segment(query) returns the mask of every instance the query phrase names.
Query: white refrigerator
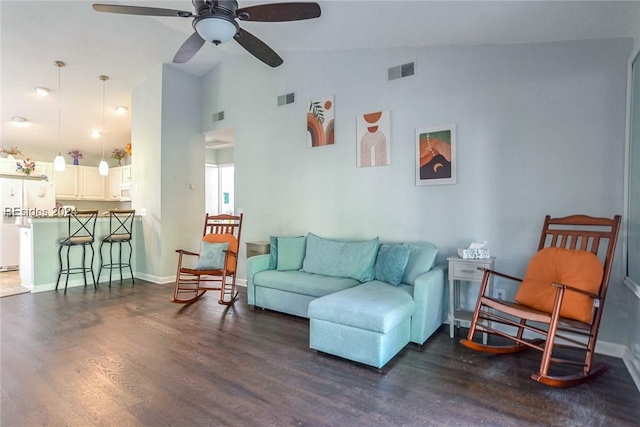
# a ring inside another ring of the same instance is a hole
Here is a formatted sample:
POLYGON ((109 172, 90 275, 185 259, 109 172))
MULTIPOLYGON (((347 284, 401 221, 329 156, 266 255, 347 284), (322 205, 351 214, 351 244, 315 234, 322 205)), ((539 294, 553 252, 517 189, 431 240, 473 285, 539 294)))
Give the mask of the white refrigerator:
POLYGON ((19 263, 19 231, 18 224, 26 224, 29 217, 52 216, 55 205, 55 188, 53 183, 39 179, 34 179, 23 177, 0 177, 0 211, 2 215, 2 220, 0 224, 0 271, 17 270, 19 263))

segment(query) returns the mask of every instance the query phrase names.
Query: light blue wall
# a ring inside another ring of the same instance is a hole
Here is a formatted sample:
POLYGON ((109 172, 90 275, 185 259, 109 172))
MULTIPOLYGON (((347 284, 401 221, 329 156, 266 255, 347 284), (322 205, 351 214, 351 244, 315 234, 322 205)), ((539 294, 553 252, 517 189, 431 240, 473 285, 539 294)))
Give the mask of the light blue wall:
POLYGON ((138 271, 145 279, 162 282, 169 281, 175 274, 177 262, 176 248, 198 251, 202 227, 204 208, 204 136, 199 132, 201 99, 200 94, 201 79, 170 66, 161 65, 148 76, 133 92, 132 143, 136 151, 136 159, 132 166, 133 185, 132 192, 132 207, 140 213, 146 209, 146 215, 142 217, 143 237, 137 247, 138 271))
MULTIPOLYGON (((284 66, 272 70, 250 57, 230 58, 203 78, 202 132, 215 129, 207 120, 214 111, 225 110, 225 126, 235 128, 236 206, 245 213, 244 241, 264 240, 270 235, 296 235, 311 232, 327 237, 366 238, 377 236, 386 241, 433 241, 440 249, 440 261, 474 240, 488 240, 499 270, 521 276, 537 242, 544 215, 562 216, 577 213, 608 217, 622 212, 627 63, 632 47, 632 39, 500 46, 286 53, 284 66), (415 128, 455 122, 458 140, 458 184, 438 186, 414 186, 415 128), (391 166, 356 169, 356 116, 379 110, 391 110, 391 166), (311 149, 306 147, 306 113, 308 100, 335 94, 336 145, 311 149), (387 83, 387 67, 416 60, 416 76, 387 83), (293 91, 297 93, 297 103, 276 108, 276 96, 293 91)), ((626 332, 618 326, 625 321, 629 308, 621 278, 619 258, 613 271, 613 283, 601 332, 608 341, 625 343, 626 332)), ((239 275, 246 275, 243 257, 239 275)))

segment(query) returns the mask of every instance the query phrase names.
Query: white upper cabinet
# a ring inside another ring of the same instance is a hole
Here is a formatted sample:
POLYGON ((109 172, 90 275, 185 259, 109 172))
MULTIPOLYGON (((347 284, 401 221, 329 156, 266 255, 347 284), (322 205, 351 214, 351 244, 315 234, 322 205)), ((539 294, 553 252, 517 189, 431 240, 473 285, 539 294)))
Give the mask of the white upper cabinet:
POLYGON ((64 172, 53 171, 53 179, 56 189, 56 198, 62 200, 105 200, 105 178, 99 174, 97 167, 83 166, 67 165, 64 172))

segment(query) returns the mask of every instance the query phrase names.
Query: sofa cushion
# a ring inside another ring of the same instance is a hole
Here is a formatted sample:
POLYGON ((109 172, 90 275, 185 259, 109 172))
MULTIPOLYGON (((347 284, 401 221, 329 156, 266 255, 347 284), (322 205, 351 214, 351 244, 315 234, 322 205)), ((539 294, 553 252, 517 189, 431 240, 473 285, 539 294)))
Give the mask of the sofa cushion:
POLYGON ((382 244, 379 249, 375 267, 375 279, 397 286, 401 283, 405 268, 407 265, 411 251, 409 245, 394 245, 382 244))
MULTIPOLYGON (((537 252, 528 265, 525 277, 515 297, 516 301, 520 303, 548 313, 552 312, 557 288, 552 286, 552 282, 565 284, 592 293, 598 293, 603 274, 603 267, 597 256, 590 252, 556 247, 542 249, 537 252)), ((562 317, 573 319, 589 324, 592 320, 593 300, 588 296, 567 290, 564 294, 560 313, 562 317)))
POLYGON ((255 286, 269 288, 316 297, 320 297, 328 294, 337 292, 361 284, 357 280, 349 278, 333 277, 315 274, 307 273, 303 271, 288 271, 267 270, 254 274, 253 281, 255 286))
POLYGON ((306 252, 303 264, 303 270, 307 272, 329 276, 351 278, 363 282, 373 280, 374 276, 373 269, 377 254, 378 246, 378 237, 367 241, 355 242, 336 241, 322 238, 309 232, 307 239, 306 252))
POLYGON ((309 318, 317 319, 367 330, 383 333, 387 332, 413 315, 415 305, 411 296, 405 289, 392 286, 384 282, 375 280, 370 282, 316 299, 309 304, 309 318))
POLYGON ((403 274, 402 283, 410 284, 412 285, 417 277, 424 273, 429 271, 433 267, 438 251, 437 247, 430 243, 422 243, 420 244, 407 244, 410 248, 411 252, 410 253, 408 262, 403 274))
POLYGON ((297 270, 301 270, 303 261, 305 254, 305 245, 306 239, 303 235, 302 237, 277 237, 277 258, 276 269, 280 271, 297 270))
MULTIPOLYGON (((270 236, 269 268, 271 270, 275 270, 277 267, 278 245, 278 236, 270 236)), ((303 236, 292 236, 295 237, 305 237, 303 236)))

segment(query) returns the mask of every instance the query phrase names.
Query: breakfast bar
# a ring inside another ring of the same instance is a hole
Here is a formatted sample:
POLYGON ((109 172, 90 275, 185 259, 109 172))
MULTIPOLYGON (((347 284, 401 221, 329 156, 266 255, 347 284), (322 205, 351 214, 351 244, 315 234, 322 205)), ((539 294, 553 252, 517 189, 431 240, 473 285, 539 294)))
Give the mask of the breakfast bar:
MULTIPOLYGON (((20 230, 20 263, 19 268, 22 285, 34 292, 50 291, 55 289, 60 267, 59 262, 59 240, 67 236, 68 226, 68 217, 27 217, 18 226, 20 230)), ((95 232, 95 240, 92 246, 94 251, 93 270, 98 282, 109 281, 109 270, 103 270, 100 278, 97 277, 100 266, 99 248, 102 237, 109 235, 109 217, 104 215, 97 218, 95 232)), ((135 216, 133 223, 133 233, 131 242, 133 250, 131 261, 135 272, 135 252, 136 244, 141 235, 141 217, 135 216)), ((68 287, 85 286, 82 274, 69 277, 68 287)), ((70 260, 73 265, 81 265, 82 250, 70 250, 70 260)), ((122 245, 122 258, 129 258, 129 245, 122 245)), ((112 280, 118 281, 120 278, 118 269, 112 272, 112 280)), ((128 269, 123 269, 123 278, 128 279, 132 276, 128 269)), ((103 249, 103 254, 106 258, 111 245, 106 245, 103 249)), ((87 266, 90 261, 91 250, 87 250, 87 266)), ((64 278, 63 276, 59 289, 64 289, 64 278)), ((115 248, 114 255, 118 252, 115 248)))

